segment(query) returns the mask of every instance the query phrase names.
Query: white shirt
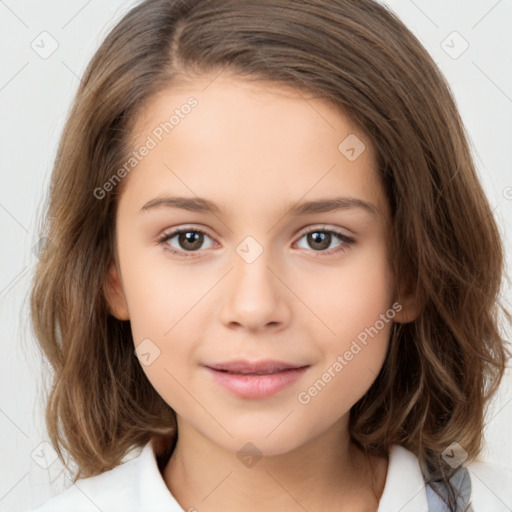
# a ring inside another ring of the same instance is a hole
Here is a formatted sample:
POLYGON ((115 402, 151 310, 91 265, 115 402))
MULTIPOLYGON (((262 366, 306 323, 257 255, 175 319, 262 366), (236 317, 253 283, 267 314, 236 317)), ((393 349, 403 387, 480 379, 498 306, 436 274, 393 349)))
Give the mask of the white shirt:
MULTIPOLYGON (((159 470, 151 440, 139 452, 135 457, 100 475, 84 479, 80 479, 62 493, 50 499, 31 512, 187 512, 179 504, 169 490, 159 470)), ((387 475, 384 489, 379 503, 378 512, 428 512, 427 498, 424 481, 417 458, 413 453, 398 445, 393 445, 390 450, 387 475)), ((512 469, 482 462, 474 462, 466 466, 470 474, 472 491, 471 499, 474 512, 512 512, 512 469)))

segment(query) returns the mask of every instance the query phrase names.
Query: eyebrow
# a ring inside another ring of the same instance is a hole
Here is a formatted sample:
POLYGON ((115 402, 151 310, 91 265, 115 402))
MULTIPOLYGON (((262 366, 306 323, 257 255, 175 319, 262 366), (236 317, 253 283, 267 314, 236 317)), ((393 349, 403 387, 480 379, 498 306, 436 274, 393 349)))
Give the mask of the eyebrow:
MULTIPOLYGON (((336 197, 304 202, 291 206, 285 214, 295 216, 336 211, 340 210, 361 209, 373 215, 380 215, 379 211, 376 206, 371 203, 357 198, 349 197, 336 197)), ((177 208, 195 212, 220 214, 221 210, 215 203, 207 199, 198 197, 169 197, 158 197, 149 201, 141 208, 141 212, 154 209, 169 208, 177 208)))

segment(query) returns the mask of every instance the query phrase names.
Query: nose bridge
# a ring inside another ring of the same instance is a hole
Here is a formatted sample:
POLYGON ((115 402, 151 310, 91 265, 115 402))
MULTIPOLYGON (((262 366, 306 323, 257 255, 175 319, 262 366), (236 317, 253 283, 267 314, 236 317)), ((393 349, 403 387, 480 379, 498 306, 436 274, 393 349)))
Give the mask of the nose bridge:
POLYGON ((270 269, 277 264, 270 259, 272 251, 261 243, 253 236, 248 235, 235 248, 235 253, 233 257, 233 270, 229 284, 229 289, 222 307, 222 319, 224 323, 234 322, 255 328, 271 322, 282 322, 281 314, 283 310, 281 309, 283 296, 282 284, 270 269))
POLYGON ((254 235, 248 235, 235 247, 236 256, 234 259, 234 269, 235 273, 234 278, 236 286, 240 286, 244 289, 247 288, 255 292, 261 293, 275 287, 273 281, 275 278, 269 268, 276 264, 271 261, 271 251, 268 240, 260 242, 254 235))

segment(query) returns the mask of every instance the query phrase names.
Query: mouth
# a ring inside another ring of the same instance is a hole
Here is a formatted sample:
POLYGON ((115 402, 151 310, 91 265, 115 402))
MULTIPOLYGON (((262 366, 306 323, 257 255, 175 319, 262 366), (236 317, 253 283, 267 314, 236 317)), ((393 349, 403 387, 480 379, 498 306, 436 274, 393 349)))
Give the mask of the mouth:
POLYGON ((277 361, 268 360, 259 362, 235 361, 205 365, 207 370, 213 378, 215 382, 234 395, 241 398, 258 399, 269 397, 278 393, 291 385, 301 378, 310 365, 288 363, 277 361))

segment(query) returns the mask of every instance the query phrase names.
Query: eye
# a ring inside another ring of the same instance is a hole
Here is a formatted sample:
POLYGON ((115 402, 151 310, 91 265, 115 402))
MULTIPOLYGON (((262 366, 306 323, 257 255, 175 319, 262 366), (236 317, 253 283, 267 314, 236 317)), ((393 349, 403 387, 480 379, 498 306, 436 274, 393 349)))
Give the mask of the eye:
POLYGON ((354 239, 336 230, 326 230, 323 225, 321 228, 317 227, 309 230, 302 235, 301 239, 305 237, 307 244, 314 248, 314 252, 321 253, 318 255, 328 255, 347 250, 355 241, 354 239), (331 245, 336 238, 342 241, 341 243, 333 249, 326 251, 331 245))
POLYGON ((186 253, 197 252, 202 248, 205 238, 211 239, 204 231, 193 228, 180 228, 164 235, 157 241, 164 246, 164 250, 165 250, 182 257, 188 257, 192 255, 186 253), (178 248, 168 243, 175 238, 178 248))
MULTIPOLYGON (((158 243, 162 245, 165 250, 177 256, 186 258, 192 256, 194 252, 200 252, 200 249, 205 249, 204 245, 205 237, 212 240, 210 236, 199 228, 184 228, 176 229, 169 233, 165 233, 162 237, 158 239, 158 243), (175 239, 175 245, 168 243, 175 239)), ((318 255, 328 255, 348 250, 355 240, 336 230, 331 229, 329 230, 322 226, 313 228, 302 234, 299 240, 306 238, 306 241, 318 255), (334 249, 330 245, 337 239, 341 241, 334 249)), ((212 244, 205 248, 210 248, 214 245, 212 244)))

